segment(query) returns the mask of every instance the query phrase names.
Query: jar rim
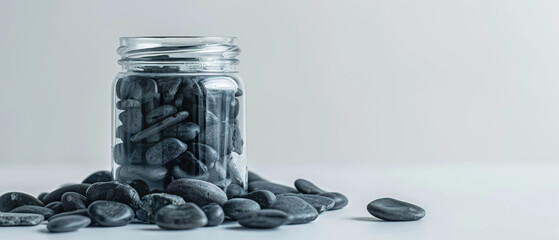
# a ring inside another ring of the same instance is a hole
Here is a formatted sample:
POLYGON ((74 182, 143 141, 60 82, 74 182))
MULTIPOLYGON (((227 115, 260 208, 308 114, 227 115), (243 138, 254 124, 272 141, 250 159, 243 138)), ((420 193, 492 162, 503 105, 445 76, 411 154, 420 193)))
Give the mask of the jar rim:
POLYGON ((142 49, 163 47, 190 46, 196 46, 214 44, 219 44, 237 46, 237 38, 228 36, 140 36, 136 37, 120 37, 120 46, 128 49, 129 51, 142 49))

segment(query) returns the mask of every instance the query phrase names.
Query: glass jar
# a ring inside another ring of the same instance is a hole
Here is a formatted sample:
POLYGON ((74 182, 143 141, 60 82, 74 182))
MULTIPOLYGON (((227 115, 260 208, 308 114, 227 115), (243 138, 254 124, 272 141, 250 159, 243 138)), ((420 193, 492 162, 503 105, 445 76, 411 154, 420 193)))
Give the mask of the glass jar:
POLYGON ((236 184, 247 190, 247 169, 245 127, 245 96, 244 85, 236 69, 239 62, 236 58, 240 53, 236 38, 230 37, 125 37, 120 39, 120 46, 117 51, 122 58, 118 61, 124 71, 118 73, 113 84, 112 171, 115 180, 134 185, 142 184, 149 186, 150 190, 163 190, 173 179, 188 178, 203 180, 210 182, 225 190, 229 185, 236 184))

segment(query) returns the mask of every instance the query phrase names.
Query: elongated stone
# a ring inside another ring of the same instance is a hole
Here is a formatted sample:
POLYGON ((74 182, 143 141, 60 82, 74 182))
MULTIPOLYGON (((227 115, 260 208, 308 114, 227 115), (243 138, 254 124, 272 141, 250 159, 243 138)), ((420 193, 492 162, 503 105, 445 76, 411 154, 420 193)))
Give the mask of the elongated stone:
POLYGON ((91 219, 88 217, 77 215, 71 215, 67 216, 62 216, 52 220, 48 222, 47 229, 51 232, 59 233, 62 232, 70 232, 78 230, 78 229, 86 227, 91 224, 91 219))
POLYGON ((305 179, 297 179, 294 184, 296 188, 300 193, 309 194, 318 194, 326 192, 311 182, 305 179))
POLYGON ((281 194, 277 196, 294 196, 299 198, 305 201, 315 208, 316 209, 318 213, 323 213, 321 212, 327 211, 333 208, 336 202, 332 199, 327 197, 316 195, 307 194, 303 194, 285 193, 286 194, 281 194))
POLYGON ((168 117, 176 113, 177 112, 177 108, 175 106, 171 105, 163 105, 156 108, 151 111, 146 115, 145 119, 148 124, 152 124, 168 117))
POLYGON ((172 182, 168 185, 167 190, 172 193, 176 195, 180 196, 187 202, 193 202, 199 206, 203 206, 210 203, 214 202, 223 205, 227 201, 227 197, 224 191, 215 185, 201 180, 191 179, 183 178, 185 179, 179 179, 172 182))
MULTIPOLYGON (((58 214, 64 212, 64 210, 63 205, 61 201, 55 201, 50 203, 46 205, 45 206, 45 207, 50 209, 54 211, 54 214, 58 214)), ((45 217, 45 219, 51 218, 49 217, 45 217)))
POLYGON ((256 211, 248 213, 238 219, 239 224, 244 227, 250 228, 263 229, 267 229, 276 228, 282 225, 289 223, 290 219, 289 215, 283 211, 272 209, 263 209, 265 210, 256 211))
POLYGON ((68 216, 84 216, 89 218, 89 216, 87 210, 88 209, 80 209, 72 211, 59 213, 52 216, 48 219, 49 222, 53 220, 54 219, 61 217, 68 216))
POLYGON ((284 196, 282 197, 278 197, 275 203, 270 206, 270 208, 282 211, 288 214, 291 220, 289 224, 302 224, 307 223, 313 221, 318 217, 318 213, 315 208, 303 200, 299 198, 292 196, 284 196))
POLYGON ((108 182, 113 180, 112 177, 112 173, 109 171, 105 170, 101 170, 93 173, 90 175, 85 179, 84 179, 82 183, 86 183, 91 184, 98 182, 108 182))
POLYGON ((192 229, 205 226, 207 223, 207 218, 204 212, 196 205, 192 203, 188 202, 180 205, 168 205, 160 209, 156 214, 155 220, 157 225, 163 229, 176 230, 183 230, 192 229))
POLYGON ((243 148, 244 142, 242 138, 242 133, 239 127, 231 125, 230 129, 232 134, 231 138, 232 150, 237 153, 240 154, 244 153, 243 152, 243 148))
POLYGON ((38 206, 34 205, 24 205, 11 210, 10 213, 25 213, 38 214, 42 215, 45 219, 47 219, 54 215, 55 213, 52 209, 45 207, 38 206))
POLYGON ((157 166, 161 166, 176 158, 187 150, 187 145, 179 140, 175 138, 168 138, 156 144, 147 150, 145 155, 146 157, 146 162, 150 165, 157 166))
POLYGON ((258 190, 249 193, 241 197, 244 198, 250 199, 258 203, 262 209, 265 209, 270 207, 277 200, 276 195, 271 192, 267 190, 258 190))
POLYGON ((64 211, 72 211, 80 209, 84 209, 87 208, 88 203, 87 199, 84 195, 74 192, 65 192, 61 197, 61 201, 63 205, 64 211))
POLYGON ((242 164, 241 162, 241 158, 239 154, 232 152, 229 156, 225 156, 226 159, 228 159, 227 168, 227 177, 230 181, 232 184, 236 184, 241 186, 245 186, 246 176, 246 168, 247 170, 246 164, 242 164))
POLYGON ((194 139, 199 135, 200 131, 200 127, 196 123, 190 122, 183 122, 170 127, 169 127, 164 130, 163 131, 164 136, 167 137, 173 137, 178 139, 182 141, 190 141, 194 139))
POLYGON ((340 193, 336 192, 324 192, 326 193, 321 193, 317 195, 322 196, 330 198, 334 200, 335 202, 335 203, 334 207, 329 210, 337 210, 342 208, 348 205, 348 198, 344 195, 340 193))
POLYGON ((234 220, 238 219, 242 217, 247 213, 260 210, 260 208, 259 204, 252 200, 243 198, 234 198, 236 199, 231 199, 226 202, 223 206, 223 210, 226 216, 227 216, 234 220))
POLYGON ((234 183, 227 186, 226 191, 225 191, 228 198, 229 199, 240 197, 244 196, 246 193, 242 187, 239 185, 234 183))
POLYGON ((48 195, 48 192, 44 192, 40 193, 37 197, 38 200, 42 201, 45 196, 48 195))
POLYGON ((43 202, 42 202, 33 196, 30 195, 25 193, 19 192, 9 192, 0 196, 0 212, 8 212, 14 209, 15 208, 26 205, 29 205, 44 206, 43 202))
POLYGON ((140 132, 132 136, 130 139, 133 142, 137 142, 150 136, 151 135, 159 132, 166 128, 174 125, 185 120, 189 115, 189 113, 185 111, 183 111, 175 114, 159 122, 140 132))
POLYGON ((174 195, 165 193, 152 193, 154 194, 149 194, 145 196, 141 199, 142 203, 139 208, 136 212, 136 216, 139 221, 146 223, 155 223, 155 214, 163 207, 169 205, 178 205, 187 203, 179 196, 174 195))
POLYGON ((276 195, 284 193, 297 193, 299 192, 295 189, 291 187, 286 186, 279 184, 266 181, 251 181, 253 182, 249 182, 248 187, 249 192, 251 192, 259 190, 266 190, 270 191, 276 195))
POLYGON ((91 185, 87 190, 85 196, 87 197, 88 201, 92 203, 98 200, 105 200, 118 202, 126 204, 135 209, 137 208, 140 201, 139 196, 135 189, 127 185, 115 181, 111 182, 96 183, 91 185))
POLYGON ((201 208, 202 210, 205 214, 208 220, 206 226, 209 227, 213 226, 217 226, 223 223, 225 218, 225 214, 222 208, 218 204, 214 203, 211 203, 206 205, 201 208))
POLYGON ((370 202, 367 206, 367 211, 372 215, 378 218, 389 221, 414 221, 419 220, 425 216, 425 210, 422 208, 416 205, 398 200, 391 198, 382 198, 370 202))
POLYGON ((118 101, 116 104, 117 109, 123 110, 127 110, 135 108, 139 108, 141 107, 141 103, 137 100, 133 99, 125 99, 118 101))
POLYGON ((98 201, 92 202, 88 208, 88 214, 93 221, 101 226, 110 227, 123 226, 129 224, 133 220, 134 216, 134 211, 127 205, 119 202, 100 200, 98 201))
POLYGON ((40 224, 44 219, 43 215, 38 214, 24 213, 12 213, 0 212, 0 226, 32 226, 40 224))

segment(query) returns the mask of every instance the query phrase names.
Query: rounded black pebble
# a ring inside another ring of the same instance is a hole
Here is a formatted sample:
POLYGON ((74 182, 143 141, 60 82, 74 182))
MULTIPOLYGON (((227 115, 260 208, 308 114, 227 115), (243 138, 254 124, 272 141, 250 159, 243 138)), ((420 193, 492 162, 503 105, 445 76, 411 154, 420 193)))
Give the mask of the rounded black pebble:
POLYGON ((102 200, 113 201, 123 203, 129 205, 133 209, 137 209, 140 202, 139 196, 135 189, 127 185, 114 181, 110 182, 97 183, 93 184, 87 189, 86 194, 87 200, 92 203, 98 200, 102 200))
POLYGON ((205 214, 197 205, 193 203, 188 202, 180 205, 168 205, 160 209, 156 214, 155 220, 157 225, 161 228, 171 230, 183 230, 192 229, 205 226, 208 220, 205 214))
POLYGON ((86 227, 91 224, 91 219, 88 217, 77 215, 68 215, 70 216, 65 216, 59 217, 48 222, 47 229, 51 232, 57 233, 64 232, 69 232, 78 230, 78 229, 86 227))
POLYGON ((225 219, 225 214, 222 208, 218 204, 214 203, 209 203, 211 204, 206 205, 201 208, 202 210, 205 214, 207 218, 207 222, 206 226, 209 227, 213 226, 217 226, 223 223, 225 219))
POLYGON ((45 207, 50 209, 54 211, 55 215, 56 214, 64 212, 64 210, 63 205, 61 201, 55 201, 50 203, 46 205, 45 206, 45 207))
POLYGON ((167 138, 160 142, 159 142, 148 149, 145 154, 145 158, 148 165, 157 166, 162 166, 166 164, 170 161, 176 158, 186 151, 187 145, 179 140, 175 138, 167 138))
POLYGON ((44 206, 43 202, 32 196, 28 194, 20 192, 9 192, 0 196, 0 212, 8 212, 15 208, 26 205, 29 205, 44 206))
POLYGON ((254 201, 249 199, 241 198, 236 198, 234 199, 228 200, 223 206, 223 210, 225 214, 225 215, 234 220, 236 220, 240 218, 246 214, 250 212, 256 211, 260 210, 260 206, 254 201))
POLYGON ((43 215, 38 214, 26 213, 0 213, 0 226, 34 226, 40 224, 44 219, 43 215))
POLYGON ((284 212, 279 210, 269 209, 265 209, 263 210, 251 212, 238 219, 240 225, 247 228, 266 229, 276 228, 282 225, 289 223, 290 219, 288 214, 284 212))
POLYGON ((130 182, 129 185, 130 186, 135 189, 141 199, 143 197, 146 195, 150 194, 150 189, 148 184, 144 181, 139 179, 135 179, 130 182))
POLYGON ((367 206, 367 211, 372 215, 378 218, 389 221, 415 221, 420 219, 425 216, 425 210, 422 208, 416 205, 391 198, 381 198, 370 202, 367 206))
POLYGON ((305 179, 297 179, 294 183, 294 184, 296 188, 300 193, 309 194, 318 194, 327 192, 321 189, 311 182, 305 179))
POLYGON ((327 211, 331 209, 335 206, 335 202, 336 201, 331 198, 326 197, 317 195, 309 194, 295 194, 287 193, 285 194, 281 194, 277 196, 294 196, 299 198, 305 201, 315 208, 319 214, 320 213, 327 211))
POLYGON ((55 213, 52 209, 45 207, 38 206, 34 205, 24 205, 11 210, 10 213, 30 213, 43 215, 45 219, 47 219, 54 215, 55 213))
POLYGON ((84 216, 89 218, 89 216, 87 210, 88 209, 79 209, 77 210, 66 212, 59 213, 52 216, 47 220, 50 221, 56 218, 66 216, 70 216, 75 215, 84 216))
POLYGON ((335 202, 335 203, 334 207, 329 210, 336 210, 341 209, 348 205, 348 198, 344 195, 340 193, 336 192, 324 192, 326 193, 321 193, 317 195, 322 196, 330 198, 334 200, 335 202))
POLYGON ((65 186, 57 189, 51 192, 43 198, 44 205, 55 201, 60 201, 63 194, 67 192, 75 192, 80 194, 85 195, 87 188, 92 184, 73 184, 71 185, 65 186))
POLYGON ((48 192, 44 192, 40 193, 37 197, 38 200, 42 201, 45 196, 48 195, 48 192))
POLYGON ((200 180, 192 179, 179 179, 172 182, 168 185, 167 190, 171 193, 177 195, 181 197, 187 202, 192 202, 199 206, 203 206, 209 203, 214 202, 222 206, 228 199, 224 191, 215 185, 211 183, 200 180))
POLYGON ((136 218, 140 221, 146 223, 155 223, 155 215, 159 209, 167 205, 178 205, 186 203, 183 198, 178 196, 166 193, 152 193, 154 194, 149 194, 143 197, 141 201, 140 207, 136 211, 136 218))
POLYGON ((101 200, 91 203, 87 212, 91 219, 96 223, 102 226, 109 227, 123 226, 129 224, 133 220, 134 216, 134 212, 128 205, 118 202, 101 200))
POLYGON ((86 197, 81 194, 73 192, 67 192, 62 195, 61 200, 65 212, 81 209, 83 209, 87 208, 88 202, 86 197))
POLYGON ((226 189, 226 191, 225 191, 228 198, 229 199, 231 199, 237 197, 241 197, 246 194, 245 193, 244 189, 239 185, 237 184, 230 184, 226 189))
POLYGON ((260 180, 262 181, 255 181, 249 182, 248 187, 249 192, 251 192, 259 190, 266 190, 270 191, 275 194, 290 193, 300 193, 294 188, 290 187, 279 184, 260 180))
POLYGON ((288 214, 291 220, 288 224, 302 224, 314 221, 318 217, 318 213, 315 208, 303 200, 299 198, 292 196, 282 196, 277 198, 276 202, 270 206, 270 209, 274 209, 282 211, 288 214))
POLYGON ((109 182, 113 180, 112 177, 112 173, 109 171, 103 170, 92 173, 93 174, 89 175, 86 179, 84 179, 82 183, 87 183, 91 184, 99 182, 109 182))
POLYGON ((262 209, 265 209, 272 205, 276 200, 276 195, 271 192, 267 190, 260 190, 256 191, 253 191, 248 194, 241 197, 244 198, 250 199, 258 203, 262 209))

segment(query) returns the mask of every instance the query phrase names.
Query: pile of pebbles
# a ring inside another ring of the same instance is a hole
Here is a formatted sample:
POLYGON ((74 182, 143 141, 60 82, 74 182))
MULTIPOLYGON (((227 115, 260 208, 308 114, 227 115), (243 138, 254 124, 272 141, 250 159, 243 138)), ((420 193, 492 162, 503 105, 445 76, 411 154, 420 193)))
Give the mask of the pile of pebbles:
POLYGON ((244 142, 239 122, 240 102, 243 92, 231 77, 215 75, 209 76, 183 76, 159 74, 155 75, 132 75, 117 79, 115 86, 116 103, 115 103, 117 119, 115 132, 116 144, 113 149, 113 158, 116 165, 115 177, 117 181, 129 183, 140 179, 152 189, 164 190, 173 179, 188 178, 208 181, 224 189, 231 184, 236 184, 245 189, 246 167, 242 158, 244 147, 244 142))

